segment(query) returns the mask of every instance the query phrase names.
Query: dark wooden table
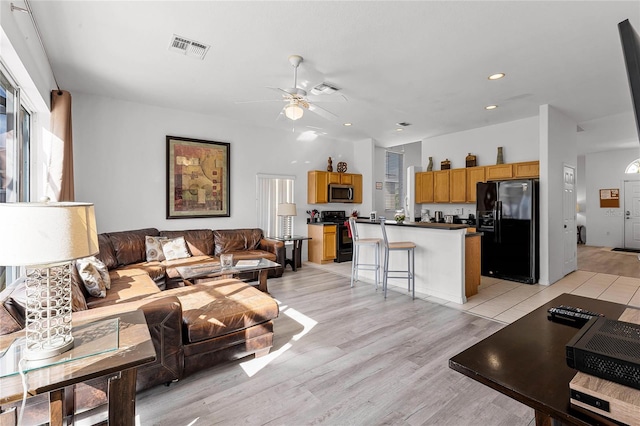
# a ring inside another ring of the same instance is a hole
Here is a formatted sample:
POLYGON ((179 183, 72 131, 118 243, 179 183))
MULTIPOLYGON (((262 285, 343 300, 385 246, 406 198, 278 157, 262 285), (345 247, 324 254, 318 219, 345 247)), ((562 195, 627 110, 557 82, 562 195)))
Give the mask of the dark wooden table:
POLYGON ((618 319, 628 306, 610 302, 568 294, 562 294, 551 301, 455 356, 449 360, 449 367, 514 399, 533 408, 538 426, 555 424, 559 421, 565 424, 585 426, 603 424, 591 417, 570 407, 569 383, 577 371, 566 366, 565 345, 580 329, 567 325, 547 320, 547 311, 551 306, 568 305, 604 314, 607 318, 618 319))
MULTIPOLYGON (((141 310, 90 319, 96 321, 119 317, 119 340, 117 349, 82 358, 74 359, 73 352, 81 350, 79 343, 71 350, 47 360, 51 365, 27 372, 27 395, 32 396, 49 392, 50 410, 50 426, 63 425, 69 409, 66 405, 65 391, 75 384, 107 375, 112 375, 108 380, 108 414, 109 424, 118 425, 135 425, 135 411, 136 367, 155 360, 156 355, 144 315, 141 310), (72 360, 55 364, 69 356, 72 360)), ((22 383, 19 374, 0 378, 0 405, 21 400, 23 392, 22 383)), ((15 338, 20 338, 25 334, 23 330, 8 335, 0 336, 0 350, 9 347, 15 338)), ((89 321, 73 321, 74 328, 89 321)), ((73 409, 69 415, 73 416, 73 409)))
POLYGON ((302 264, 301 256, 302 254, 302 244, 304 240, 311 240, 311 237, 301 236, 297 236, 296 235, 289 237, 268 237, 269 239, 273 239, 278 241, 287 242, 292 242, 292 259, 285 259, 285 269, 287 265, 291 265, 293 271, 297 271, 297 268, 301 268, 302 264))

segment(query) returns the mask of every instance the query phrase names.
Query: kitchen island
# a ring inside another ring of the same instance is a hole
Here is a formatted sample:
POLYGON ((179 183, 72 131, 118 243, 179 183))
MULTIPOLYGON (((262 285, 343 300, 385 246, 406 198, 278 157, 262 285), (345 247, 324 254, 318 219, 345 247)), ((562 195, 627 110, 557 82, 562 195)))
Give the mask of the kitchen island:
MULTIPOLYGON (((419 222, 398 224, 394 221, 385 221, 386 229, 389 241, 411 241, 416 244, 415 255, 415 292, 461 304, 465 303, 468 292, 465 288, 465 243, 467 238, 480 238, 480 233, 473 232, 467 233, 468 226, 460 224, 432 223, 423 223, 419 222)), ((379 223, 364 219, 356 221, 360 238, 382 238, 381 227, 379 223)), ((391 252, 389 262, 389 270, 395 270, 406 269, 406 257, 398 253, 391 252)), ((396 286, 406 290, 407 279, 391 278, 387 281, 389 286, 396 286)), ((361 263, 373 263, 374 257, 372 250, 361 250, 361 263)), ((373 271, 361 271, 359 275, 370 281, 374 281, 373 271)))

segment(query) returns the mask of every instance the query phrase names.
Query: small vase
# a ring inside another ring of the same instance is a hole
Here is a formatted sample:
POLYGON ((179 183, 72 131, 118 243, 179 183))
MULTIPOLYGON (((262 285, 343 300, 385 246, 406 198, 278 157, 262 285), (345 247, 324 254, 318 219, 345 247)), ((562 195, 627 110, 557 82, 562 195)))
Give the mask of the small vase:
POLYGON ((497 150, 497 157, 496 164, 504 164, 503 151, 503 147, 498 147, 497 150))
POLYGON ((428 165, 427 167, 427 171, 432 171, 433 169, 433 161, 432 157, 429 157, 428 165))

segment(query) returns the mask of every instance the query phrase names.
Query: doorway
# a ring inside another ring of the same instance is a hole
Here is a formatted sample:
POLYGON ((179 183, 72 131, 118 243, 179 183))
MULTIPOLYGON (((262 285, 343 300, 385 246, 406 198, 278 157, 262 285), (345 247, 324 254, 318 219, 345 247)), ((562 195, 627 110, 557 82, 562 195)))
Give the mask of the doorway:
POLYGON ((563 275, 567 275, 577 269, 577 257, 576 218, 575 167, 571 166, 565 164, 563 172, 564 178, 563 205, 563 224, 564 260, 563 275))
POLYGON ((640 181, 624 181, 624 188, 624 247, 630 249, 640 249, 640 181))

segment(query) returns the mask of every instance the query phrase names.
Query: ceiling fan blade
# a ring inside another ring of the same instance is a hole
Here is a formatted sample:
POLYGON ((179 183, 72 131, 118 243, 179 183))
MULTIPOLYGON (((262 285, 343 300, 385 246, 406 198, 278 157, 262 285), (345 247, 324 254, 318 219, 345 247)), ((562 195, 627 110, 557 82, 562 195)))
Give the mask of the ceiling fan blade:
POLYGON ((323 95, 307 96, 306 99, 311 102, 318 103, 318 102, 325 103, 340 103, 349 102, 345 95, 339 94, 335 94, 333 95, 323 95))
POLYGON ((269 89, 275 91, 279 93, 283 96, 287 97, 291 97, 292 95, 287 90, 280 88, 270 87, 266 87, 269 89))
POLYGON ((311 103, 309 103, 309 105, 308 109, 318 115, 328 120, 334 120, 338 118, 338 116, 327 110, 323 108, 311 103))
POLYGON ((282 99, 273 99, 269 100, 259 100, 241 101, 236 101, 233 103, 238 104, 259 103, 272 102, 282 102, 282 99))

